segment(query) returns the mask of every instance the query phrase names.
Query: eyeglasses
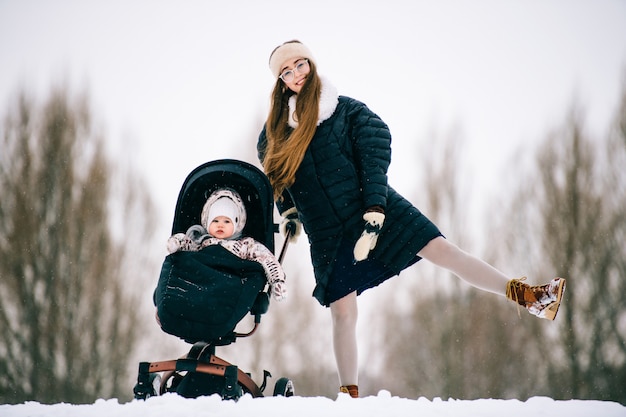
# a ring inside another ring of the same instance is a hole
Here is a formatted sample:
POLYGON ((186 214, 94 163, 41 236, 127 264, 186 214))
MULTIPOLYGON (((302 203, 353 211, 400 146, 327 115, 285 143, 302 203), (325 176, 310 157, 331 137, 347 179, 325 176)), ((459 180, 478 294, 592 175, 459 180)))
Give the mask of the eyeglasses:
POLYGON ((287 83, 292 82, 295 77, 295 72, 298 72, 300 74, 307 74, 310 70, 308 59, 303 59, 298 62, 293 70, 286 70, 278 77, 287 83))

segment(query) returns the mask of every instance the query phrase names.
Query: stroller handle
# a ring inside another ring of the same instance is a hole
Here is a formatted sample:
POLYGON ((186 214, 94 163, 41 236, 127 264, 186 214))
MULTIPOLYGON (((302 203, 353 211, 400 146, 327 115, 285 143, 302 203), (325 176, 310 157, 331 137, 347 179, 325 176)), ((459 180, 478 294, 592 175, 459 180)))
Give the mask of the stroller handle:
POLYGON ((282 264, 284 257, 286 254, 287 249, 290 242, 291 238, 295 233, 296 226, 292 223, 291 222, 286 225, 286 234, 285 239, 278 258, 278 262, 282 264))

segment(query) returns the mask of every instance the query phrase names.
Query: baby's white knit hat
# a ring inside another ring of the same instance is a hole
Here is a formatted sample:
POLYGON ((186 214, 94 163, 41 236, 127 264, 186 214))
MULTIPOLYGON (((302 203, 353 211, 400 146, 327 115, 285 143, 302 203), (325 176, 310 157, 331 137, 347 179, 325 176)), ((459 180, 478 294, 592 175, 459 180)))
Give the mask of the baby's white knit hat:
POLYGON ((222 188, 217 190, 210 195, 202 210, 201 217, 201 225, 208 231, 210 223, 218 216, 224 216, 229 218, 234 224, 234 233, 231 239, 239 238, 245 226, 247 218, 245 207, 240 195, 234 190, 226 188, 222 188))
POLYGON ((229 218, 232 221, 236 228, 239 218, 237 214, 238 210, 236 204, 228 197, 222 197, 217 200, 211 205, 207 219, 207 224, 210 224, 216 218, 222 216, 229 218))

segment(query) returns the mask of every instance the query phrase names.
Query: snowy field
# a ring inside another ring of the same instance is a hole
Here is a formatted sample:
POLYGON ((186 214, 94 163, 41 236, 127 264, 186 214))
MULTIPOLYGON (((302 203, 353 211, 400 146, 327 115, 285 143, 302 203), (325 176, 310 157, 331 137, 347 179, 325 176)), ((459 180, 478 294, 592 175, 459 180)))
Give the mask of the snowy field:
POLYGON ((341 394, 334 400, 323 397, 269 397, 253 399, 249 394, 241 398, 238 402, 221 400, 217 395, 195 399, 185 399, 174 394, 168 394, 143 401, 133 401, 121 404, 116 400, 98 400, 94 404, 86 405, 59 404, 47 405, 32 402, 16 405, 0 405, 0 417, 35 417, 39 416, 94 417, 137 416, 152 417, 193 416, 230 417, 235 416, 276 417, 286 416, 293 417, 346 417, 350 416, 369 417, 417 416, 422 417, 503 417, 529 416, 572 417, 626 417, 626 407, 614 402, 580 400, 558 401, 544 397, 535 397, 526 401, 485 399, 475 400, 430 400, 423 398, 412 400, 395 397, 386 391, 381 391, 378 395, 353 400, 346 394, 341 394))

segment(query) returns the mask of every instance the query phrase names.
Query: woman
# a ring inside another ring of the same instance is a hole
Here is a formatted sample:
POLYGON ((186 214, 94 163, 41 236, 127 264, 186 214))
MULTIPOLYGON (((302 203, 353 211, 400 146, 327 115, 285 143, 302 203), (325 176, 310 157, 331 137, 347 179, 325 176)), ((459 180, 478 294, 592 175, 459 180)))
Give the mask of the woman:
POLYGON ((295 226, 294 240, 302 224, 308 237, 316 284, 313 295, 322 305, 330 307, 333 326, 333 342, 341 391, 358 398, 358 366, 356 336, 357 296, 400 272, 422 258, 448 270, 475 287, 504 296, 527 308, 533 315, 553 320, 558 310, 565 284, 565 279, 557 278, 542 286, 530 286, 519 279, 511 279, 481 260, 463 251, 445 239, 437 227, 416 208, 387 184, 387 172, 391 155, 391 135, 385 123, 362 103, 349 97, 338 96, 336 89, 325 79, 318 75, 314 58, 309 49, 294 39, 279 46, 270 55, 269 65, 276 82, 272 95, 269 115, 258 141, 259 158, 273 187, 277 206, 282 217, 281 230, 284 234, 288 224, 295 226))

